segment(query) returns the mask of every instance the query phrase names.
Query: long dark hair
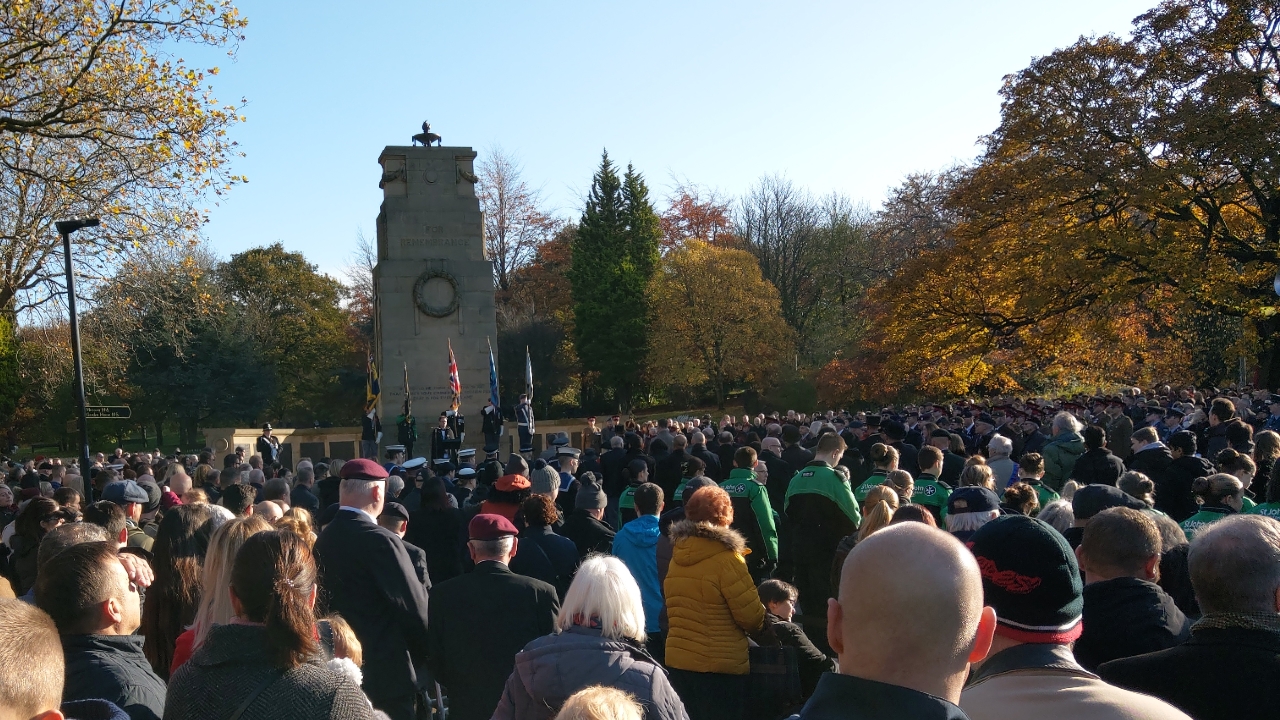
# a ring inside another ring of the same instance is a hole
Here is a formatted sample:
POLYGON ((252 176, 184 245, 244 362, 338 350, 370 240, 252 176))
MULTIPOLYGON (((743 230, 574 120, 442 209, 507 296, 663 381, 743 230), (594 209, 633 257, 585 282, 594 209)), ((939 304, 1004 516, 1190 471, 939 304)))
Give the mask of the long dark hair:
POLYGON ((21 537, 31 546, 38 546, 46 533, 41 524, 59 511, 60 507, 54 500, 38 496, 30 500, 18 513, 15 519, 15 535, 21 537))
POLYGON ((193 622, 200 603, 203 565, 213 530, 212 513, 206 504, 176 506, 167 511, 160 523, 153 548, 155 581, 148 589, 144 605, 140 632, 144 637, 144 652, 154 671, 163 679, 168 679, 177 637, 193 622))
POLYGON ((244 619, 265 624, 269 648, 275 665, 282 668, 296 667, 319 655, 320 650, 314 636, 315 619, 310 599, 317 582, 317 570, 310 550, 305 541, 288 529, 254 534, 247 539, 236 555, 231 578, 231 588, 240 604, 244 619))

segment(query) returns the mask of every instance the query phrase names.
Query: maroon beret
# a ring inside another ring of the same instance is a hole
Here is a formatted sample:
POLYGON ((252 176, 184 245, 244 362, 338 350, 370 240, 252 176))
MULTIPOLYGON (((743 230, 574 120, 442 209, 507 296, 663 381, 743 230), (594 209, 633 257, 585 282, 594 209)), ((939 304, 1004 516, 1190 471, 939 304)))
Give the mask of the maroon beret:
POLYGON ((340 473, 341 479, 379 480, 386 479, 388 475, 387 471, 379 464, 369 459, 362 458, 349 461, 343 464, 340 473))
POLYGON ((489 541, 495 540, 505 537, 518 535, 518 530, 505 516, 494 514, 478 514, 469 522, 468 531, 470 540, 489 541))

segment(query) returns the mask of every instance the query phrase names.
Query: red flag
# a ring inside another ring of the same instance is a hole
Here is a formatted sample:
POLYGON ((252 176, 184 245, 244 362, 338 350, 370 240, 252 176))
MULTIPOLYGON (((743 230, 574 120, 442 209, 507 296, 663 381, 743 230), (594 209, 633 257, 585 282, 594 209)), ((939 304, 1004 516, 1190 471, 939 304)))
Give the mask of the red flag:
POLYGON ((461 389, 457 366, 450 340, 448 341, 449 361, 449 384, 452 395, 451 408, 455 413, 459 409, 461 389))

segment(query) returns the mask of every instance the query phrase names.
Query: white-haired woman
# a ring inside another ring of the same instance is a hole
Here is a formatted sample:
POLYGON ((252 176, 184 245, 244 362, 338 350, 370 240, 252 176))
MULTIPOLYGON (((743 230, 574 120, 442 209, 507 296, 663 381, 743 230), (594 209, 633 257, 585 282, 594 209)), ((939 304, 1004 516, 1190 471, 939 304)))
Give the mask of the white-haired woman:
POLYGON ((666 672, 645 650, 645 616, 639 587, 624 563, 614 557, 593 553, 581 565, 561 604, 555 633, 532 641, 515 657, 515 665, 494 715, 494 720, 552 720, 569 697, 588 686, 603 685, 628 692, 644 706, 646 720, 689 720, 683 704, 668 680, 666 672))
POLYGON ((992 436, 988 444, 988 457, 987 464, 992 472, 997 492, 1001 492, 1017 479, 1017 465, 1011 457, 1013 450, 1013 443, 1011 439, 999 434, 992 436))
POLYGON ((1064 536, 1068 529, 1074 526, 1074 512, 1070 501, 1058 499, 1053 501, 1042 507, 1036 518, 1048 524, 1064 536))
POLYGON ((1076 462, 1086 451, 1085 443, 1080 434, 1083 426, 1076 417, 1066 412, 1059 412, 1053 418, 1051 428, 1052 436, 1042 450, 1045 467, 1045 473, 1041 481, 1049 488, 1058 491, 1071 476, 1076 462))

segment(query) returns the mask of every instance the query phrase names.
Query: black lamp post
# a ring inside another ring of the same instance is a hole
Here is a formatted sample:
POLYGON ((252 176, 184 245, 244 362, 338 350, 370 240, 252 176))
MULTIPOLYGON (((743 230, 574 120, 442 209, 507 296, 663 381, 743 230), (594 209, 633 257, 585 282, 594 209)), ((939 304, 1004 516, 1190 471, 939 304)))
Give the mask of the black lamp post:
POLYGON ((71 250, 71 234, 77 230, 88 227, 95 227, 100 224, 98 218, 79 218, 69 220, 57 221, 55 225, 63 240, 67 291, 70 320, 71 339, 74 361, 75 385, 79 413, 80 439, 80 468, 86 505, 93 502, 93 487, 90 475, 89 454, 89 444, 87 430, 87 417, 84 378, 77 313, 71 250))

